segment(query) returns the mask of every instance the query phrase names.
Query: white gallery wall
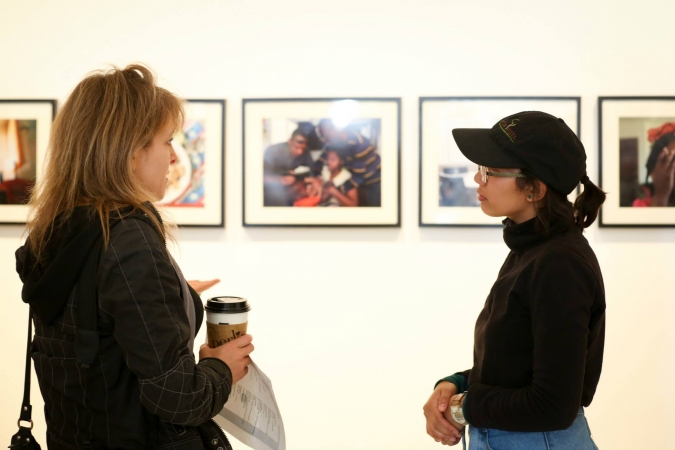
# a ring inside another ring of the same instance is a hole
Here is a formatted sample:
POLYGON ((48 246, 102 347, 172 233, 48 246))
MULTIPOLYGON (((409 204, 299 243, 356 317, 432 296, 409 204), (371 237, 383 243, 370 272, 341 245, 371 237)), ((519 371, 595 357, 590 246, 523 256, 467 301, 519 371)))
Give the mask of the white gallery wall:
MULTIPOLYGON (((418 228, 418 96, 582 96, 581 137, 587 148, 590 178, 598 180, 597 97, 603 95, 675 95, 675 64, 672 60, 673 27, 668 22, 673 0, 544 2, 532 0, 359 1, 279 0, 121 1, 116 2, 0 0, 0 99, 65 99, 72 88, 91 70, 138 61, 149 64, 161 77, 161 84, 184 97, 226 99, 226 228, 178 230, 179 247, 174 252, 188 278, 222 278, 220 284, 203 295, 245 295, 253 305, 249 329, 255 340, 254 360, 271 377, 283 416, 289 450, 386 449, 440 449, 426 433, 422 408, 437 379, 471 366, 474 323, 507 252, 499 228, 418 228), (241 98, 336 97, 402 97, 402 227, 381 229, 242 228, 241 98)), ((595 399, 587 413, 594 438, 601 449, 675 449, 671 425, 675 420, 675 334, 670 327, 675 317, 675 229, 599 229, 595 224, 586 234, 598 256, 604 274, 607 298, 607 332, 603 373, 595 399)), ((20 299, 21 284, 14 270, 14 251, 22 242, 23 227, 0 225, 0 337, 3 366, 0 370, 0 436, 6 441, 15 430, 21 402, 27 309, 20 299)), ((40 393, 34 384, 33 401, 37 435, 44 441, 45 428, 40 393)))

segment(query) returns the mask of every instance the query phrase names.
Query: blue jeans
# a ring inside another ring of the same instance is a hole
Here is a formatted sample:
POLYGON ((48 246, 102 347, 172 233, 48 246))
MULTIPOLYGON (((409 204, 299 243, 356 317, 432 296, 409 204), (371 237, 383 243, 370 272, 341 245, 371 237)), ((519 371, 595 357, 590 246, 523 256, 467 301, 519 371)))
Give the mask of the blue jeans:
POLYGON ((493 429, 469 427, 469 433, 470 439, 469 450, 599 450, 592 439, 589 427, 584 415, 583 408, 580 408, 576 419, 570 427, 564 430, 549 432, 512 432, 493 429))

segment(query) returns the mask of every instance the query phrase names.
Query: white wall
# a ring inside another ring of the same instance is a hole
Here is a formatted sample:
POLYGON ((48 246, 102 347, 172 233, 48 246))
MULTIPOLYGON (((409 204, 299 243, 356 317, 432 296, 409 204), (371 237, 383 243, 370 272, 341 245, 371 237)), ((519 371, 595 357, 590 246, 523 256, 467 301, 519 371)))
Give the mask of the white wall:
MULTIPOLYGON (((441 447, 426 435, 422 408, 437 378, 471 366, 473 324, 507 251, 499 229, 420 229, 418 225, 418 97, 434 95, 582 95, 582 137, 589 155, 589 175, 597 181, 597 95, 674 95, 672 51, 671 0, 542 2, 533 0, 445 1, 320 1, 230 0, 115 2, 0 0, 0 98, 64 98, 89 70, 136 61, 146 62, 161 75, 163 84, 184 97, 227 99, 226 176, 226 228, 222 230, 180 230, 179 260, 188 278, 220 277, 224 281, 208 294, 236 294, 248 297, 253 306, 250 328, 256 346, 255 359, 273 380, 286 427, 289 450, 368 449, 432 449, 441 447), (241 226, 241 97, 402 96, 402 227, 398 229, 246 229, 241 226)), ((601 449, 675 449, 670 426, 675 420, 672 344, 675 230, 599 229, 595 225, 587 233, 604 271, 607 294, 607 337, 605 365, 596 398, 587 412, 596 441, 601 449)), ((27 308, 20 301, 21 284, 14 271, 14 250, 20 243, 22 227, 0 227, 0 308, 3 369, 0 373, 0 436, 13 435, 20 406, 27 308)), ((45 436, 38 391, 34 389, 38 436, 45 436)))

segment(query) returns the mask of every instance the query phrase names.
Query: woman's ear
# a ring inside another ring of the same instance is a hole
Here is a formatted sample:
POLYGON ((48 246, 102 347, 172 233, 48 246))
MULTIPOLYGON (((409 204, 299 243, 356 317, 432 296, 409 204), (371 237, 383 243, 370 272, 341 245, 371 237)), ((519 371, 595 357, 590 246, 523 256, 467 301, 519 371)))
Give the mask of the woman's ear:
POLYGON ((141 157, 141 153, 140 152, 144 149, 142 148, 136 150, 132 153, 131 162, 131 168, 132 172, 135 172, 139 163, 139 161, 141 157))
POLYGON ((538 179, 536 182, 536 188, 532 189, 528 195, 528 200, 532 202, 538 202, 542 200, 545 196, 547 191, 547 185, 538 179))

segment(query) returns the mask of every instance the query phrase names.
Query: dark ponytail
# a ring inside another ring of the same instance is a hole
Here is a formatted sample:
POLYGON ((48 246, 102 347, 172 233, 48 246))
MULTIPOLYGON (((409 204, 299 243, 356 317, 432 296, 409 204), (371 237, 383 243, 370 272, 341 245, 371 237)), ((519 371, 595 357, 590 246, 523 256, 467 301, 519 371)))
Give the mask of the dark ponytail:
MULTIPOLYGON (((585 174, 581 181, 584 186, 584 192, 578 196, 573 205, 568 199, 566 195, 549 188, 542 199, 535 204, 536 211, 535 224, 535 229, 537 233, 545 236, 549 234, 554 226, 559 231, 576 226, 583 230, 592 224, 596 219, 600 208, 606 198, 606 194, 589 180, 585 174)), ((525 168, 521 172, 527 176, 523 178, 516 178, 517 187, 521 190, 531 190, 536 197, 540 191, 539 183, 544 183, 525 168)))
POLYGON ((581 181, 584 187, 583 191, 577 198, 574 203, 574 214, 575 224, 581 229, 587 228, 594 222, 598 215, 599 210, 606 198, 606 194, 589 179, 585 174, 581 181))

